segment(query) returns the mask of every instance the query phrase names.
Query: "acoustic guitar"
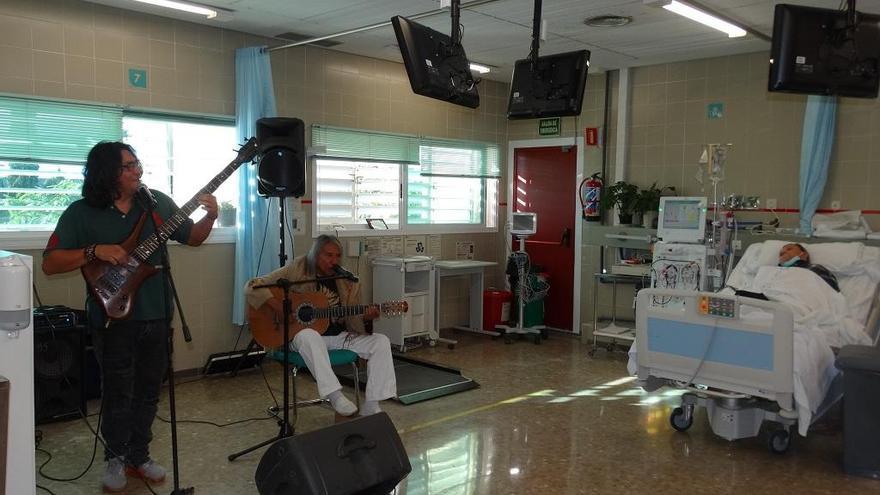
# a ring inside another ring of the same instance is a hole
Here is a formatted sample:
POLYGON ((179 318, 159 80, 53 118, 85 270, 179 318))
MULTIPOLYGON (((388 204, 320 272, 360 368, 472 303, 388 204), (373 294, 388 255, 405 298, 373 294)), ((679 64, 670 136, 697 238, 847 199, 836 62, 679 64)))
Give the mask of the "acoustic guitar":
POLYGON ((258 145, 255 138, 251 138, 239 150, 236 158, 169 218, 149 237, 138 245, 137 243, 147 217, 147 212, 143 213, 129 236, 119 244, 129 253, 127 264, 121 265, 114 265, 106 261, 95 259, 82 267, 81 271, 90 291, 102 308, 109 319, 114 320, 124 319, 131 315, 132 302, 137 291, 146 279, 160 270, 146 261, 186 220, 199 205, 198 196, 212 193, 238 168, 244 163, 251 161, 257 153, 258 145))
MULTIPOLYGON (((326 296, 320 292, 291 292, 292 313, 289 318, 288 338, 292 339, 296 333, 305 328, 311 328, 322 335, 329 326, 331 318, 361 315, 371 306, 378 306, 382 316, 389 317, 402 315, 408 311, 408 303, 404 301, 390 301, 376 305, 330 306, 326 296)), ((283 320, 268 304, 264 304, 259 308, 248 307, 248 319, 254 340, 262 346, 268 348, 278 348, 285 344, 283 320)), ((280 302, 283 301, 283 289, 276 287, 269 287, 273 297, 280 302)))

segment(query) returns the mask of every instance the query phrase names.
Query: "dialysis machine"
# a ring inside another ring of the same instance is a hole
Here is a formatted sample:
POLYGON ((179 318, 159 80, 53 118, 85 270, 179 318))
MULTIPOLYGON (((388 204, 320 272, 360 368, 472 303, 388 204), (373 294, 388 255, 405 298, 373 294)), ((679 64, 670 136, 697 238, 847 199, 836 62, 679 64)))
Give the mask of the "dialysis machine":
MULTIPOLYGON (((658 241, 653 248, 653 260, 651 266, 651 288, 703 291, 708 289, 707 285, 709 265, 709 247, 704 243, 706 231, 707 197, 663 197, 660 201, 657 233, 658 241)), ((665 306, 683 304, 676 298, 669 298, 663 301, 654 301, 654 304, 665 306)))

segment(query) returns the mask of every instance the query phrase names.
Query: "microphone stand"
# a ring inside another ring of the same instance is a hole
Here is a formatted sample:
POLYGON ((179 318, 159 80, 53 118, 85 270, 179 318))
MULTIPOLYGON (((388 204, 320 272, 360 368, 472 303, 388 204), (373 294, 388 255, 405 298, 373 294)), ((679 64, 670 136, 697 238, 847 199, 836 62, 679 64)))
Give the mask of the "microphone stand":
MULTIPOLYGON (((168 359, 167 372, 168 382, 170 419, 172 442, 172 462, 174 485, 171 495, 188 495, 194 493, 194 487, 180 488, 179 481, 179 460, 176 411, 174 370, 172 358, 173 354, 173 332, 167 299, 169 287, 181 319, 182 330, 186 342, 192 342, 192 337, 187 324, 173 278, 171 273, 166 241, 161 243, 159 249, 162 266, 163 282, 163 304, 167 334, 166 343, 167 361, 168 359)), ((159 228, 154 216, 154 208, 151 198, 141 199, 142 204, 146 210, 158 239, 159 228)))

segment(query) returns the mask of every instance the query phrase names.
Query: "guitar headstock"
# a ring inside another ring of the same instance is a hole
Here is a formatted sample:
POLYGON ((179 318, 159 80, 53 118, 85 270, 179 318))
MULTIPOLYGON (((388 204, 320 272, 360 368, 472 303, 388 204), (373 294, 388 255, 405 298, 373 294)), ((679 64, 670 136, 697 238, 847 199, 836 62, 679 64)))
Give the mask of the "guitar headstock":
POLYGON ((257 154, 259 147, 256 137, 252 137, 245 143, 244 143, 238 151, 238 155, 234 161, 239 164, 248 162, 252 161, 257 154))
POLYGON ((380 304, 380 310, 383 316, 389 317, 390 316, 398 316, 403 314, 408 311, 408 302, 404 300, 394 300, 386 302, 380 304))

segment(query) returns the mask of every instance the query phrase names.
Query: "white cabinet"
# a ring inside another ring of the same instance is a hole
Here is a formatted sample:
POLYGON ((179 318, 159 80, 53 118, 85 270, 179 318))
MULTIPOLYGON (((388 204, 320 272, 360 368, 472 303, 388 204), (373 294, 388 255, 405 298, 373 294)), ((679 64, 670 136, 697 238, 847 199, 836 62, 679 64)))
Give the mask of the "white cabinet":
POLYGON ((394 346, 405 352, 408 339, 426 338, 432 341, 437 340, 437 333, 434 327, 434 307, 435 271, 434 262, 431 257, 424 256, 390 257, 383 256, 373 259, 373 303, 402 300, 407 302, 408 310, 403 316, 381 317, 373 321, 374 332, 386 335, 394 346))

